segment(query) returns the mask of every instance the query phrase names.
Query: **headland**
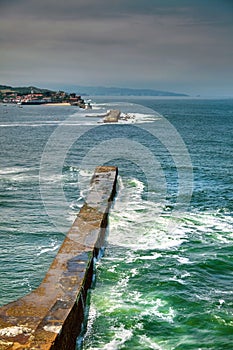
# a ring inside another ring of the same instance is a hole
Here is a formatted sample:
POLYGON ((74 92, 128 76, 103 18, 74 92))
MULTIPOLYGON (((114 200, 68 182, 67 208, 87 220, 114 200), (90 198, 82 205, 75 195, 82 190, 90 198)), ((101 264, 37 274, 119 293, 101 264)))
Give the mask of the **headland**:
POLYGON ((80 107, 81 108, 90 109, 91 107, 90 103, 85 103, 84 99, 78 94, 74 93, 68 93, 64 91, 58 90, 60 91, 54 91, 46 89, 43 89, 31 86, 29 87, 13 87, 4 85, 0 85, 0 102, 5 103, 11 103, 21 105, 39 105, 62 106, 68 106, 68 105, 80 107))

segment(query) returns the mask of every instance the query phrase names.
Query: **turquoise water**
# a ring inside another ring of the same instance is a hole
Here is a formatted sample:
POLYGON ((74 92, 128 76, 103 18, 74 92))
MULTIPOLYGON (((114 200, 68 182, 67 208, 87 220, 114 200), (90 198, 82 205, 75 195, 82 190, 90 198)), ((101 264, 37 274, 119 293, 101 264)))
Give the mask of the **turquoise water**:
POLYGON ((141 106, 134 104, 135 100, 122 103, 97 101, 95 113, 101 113, 104 109, 118 108, 135 116, 133 120, 116 125, 101 125, 96 118, 85 118, 85 111, 79 111, 73 107, 28 106, 20 109, 16 106, 0 106, 1 155, 0 194, 1 199, 0 288, 0 301, 1 305, 17 298, 32 290, 40 283, 85 197, 91 175, 95 166, 101 163, 119 165, 119 182, 118 195, 111 212, 107 247, 104 256, 97 264, 97 280, 90 294, 89 316, 85 334, 77 345, 77 349, 229 349, 233 348, 232 256, 233 252, 232 211, 233 206, 232 197, 233 178, 232 163, 233 137, 233 100, 168 100, 142 99, 137 101, 141 106))

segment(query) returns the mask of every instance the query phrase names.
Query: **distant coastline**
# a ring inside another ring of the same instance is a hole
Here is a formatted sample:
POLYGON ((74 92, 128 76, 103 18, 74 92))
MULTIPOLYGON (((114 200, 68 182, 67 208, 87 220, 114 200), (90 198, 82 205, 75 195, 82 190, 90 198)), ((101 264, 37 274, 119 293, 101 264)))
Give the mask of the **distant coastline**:
POLYGON ((35 94, 39 94, 45 98, 52 98, 54 100, 49 102, 56 103, 66 102, 72 94, 72 98, 79 96, 81 99, 81 96, 109 96, 124 97, 124 96, 141 97, 190 97, 188 94, 176 92, 164 91, 152 89, 141 89, 135 88, 115 87, 93 86, 68 85, 64 85, 61 90, 56 91, 32 86, 26 87, 14 87, 6 85, 0 85, 0 102, 4 98, 16 92, 19 96, 30 94, 32 90, 35 94), (64 91, 63 90, 69 91, 69 93, 64 91))
POLYGON ((35 105, 58 106, 66 106, 70 105, 85 109, 92 109, 90 102, 85 102, 81 96, 102 97, 108 98, 112 96, 116 98, 125 98, 129 97, 136 98, 144 97, 147 98, 151 97, 158 98, 189 98, 190 96, 186 94, 173 92, 148 89, 120 88, 122 87, 84 86, 71 86, 67 85, 66 88, 69 92, 61 90, 56 91, 43 88, 39 88, 34 86, 22 87, 14 87, 7 85, 0 85, 0 103, 9 103, 21 105, 35 105), (72 92, 70 91, 78 91, 78 93, 72 92))
POLYGON ((118 97, 129 96, 134 96, 143 97, 147 96, 172 97, 189 97, 189 95, 184 93, 173 92, 167 91, 163 91, 151 89, 139 89, 129 88, 117 87, 89 86, 70 86, 72 87, 67 86, 66 89, 69 89, 78 90, 82 96, 114 96, 118 97))

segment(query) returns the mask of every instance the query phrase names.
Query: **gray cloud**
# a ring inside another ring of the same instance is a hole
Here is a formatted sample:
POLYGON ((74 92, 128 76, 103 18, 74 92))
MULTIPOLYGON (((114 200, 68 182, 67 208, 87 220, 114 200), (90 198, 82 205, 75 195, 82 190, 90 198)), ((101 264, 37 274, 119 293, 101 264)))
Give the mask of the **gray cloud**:
POLYGON ((232 65, 233 57, 233 25, 232 21, 233 7, 231 1, 217 0, 176 1, 172 0, 117 0, 97 0, 60 0, 40 1, 16 0, 6 1, 0 0, 0 40, 1 46, 0 73, 4 83, 24 82, 45 84, 54 82, 83 84, 84 85, 98 84, 125 85, 172 89, 181 87, 186 92, 205 92, 215 84, 232 93, 230 88, 233 77, 232 65))
POLYGON ((0 5, 3 15, 7 13, 13 17, 28 17, 53 20, 64 20, 95 18, 114 18, 123 16, 144 15, 155 15, 159 16, 170 15, 182 15, 206 19, 211 18, 218 21, 222 14, 232 20, 233 4, 231 0, 197 0, 193 1, 181 0, 113 0, 53 0, 42 0, 38 1, 28 0, 1 0, 0 5))
MULTIPOLYGON (((77 0, 48 0, 35 1, 27 0, 12 0, 10 1, 4 0, 0 2, 0 7, 14 17, 28 16, 34 18, 38 18, 43 17, 52 20, 87 18, 107 18, 105 17, 115 18, 121 16, 131 16, 137 14, 141 15, 148 14, 162 14, 178 12, 183 10, 179 7, 174 6, 174 2, 171 0, 167 0, 166 5, 164 5, 164 1, 158 0, 110 0, 77 0)), ((180 2, 185 4, 185 0, 180 2)))

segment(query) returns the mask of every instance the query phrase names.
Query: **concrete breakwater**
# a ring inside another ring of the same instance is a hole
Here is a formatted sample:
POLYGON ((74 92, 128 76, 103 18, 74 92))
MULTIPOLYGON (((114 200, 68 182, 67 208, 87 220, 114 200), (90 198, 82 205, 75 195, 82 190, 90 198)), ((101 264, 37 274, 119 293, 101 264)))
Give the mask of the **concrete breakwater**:
POLYGON ((109 110, 107 113, 103 114, 95 115, 97 114, 86 115, 86 117, 96 118, 100 118, 103 120, 100 122, 105 123, 117 123, 123 121, 128 121, 135 122, 136 116, 133 114, 123 113, 119 110, 109 110))
POLYGON ((105 123, 118 122, 119 119, 121 114, 121 111, 117 110, 111 110, 104 116, 103 121, 105 123))
POLYGON ((108 166, 97 167, 91 181, 90 190, 85 203, 78 214, 49 270, 39 287, 29 294, 0 308, 0 350, 18 350, 33 349, 70 350, 75 349, 76 338, 80 333, 84 316, 85 303, 88 289, 92 283, 94 258, 98 255, 100 248, 104 246, 106 229, 108 222, 108 213, 116 192, 117 168, 108 166))
POLYGON ((86 115, 86 117, 97 118, 102 118, 102 122, 105 123, 109 123, 114 122, 115 124, 119 120, 121 115, 121 111, 119 110, 111 110, 107 112, 108 113, 97 115, 99 114, 95 115, 97 114, 86 115))

